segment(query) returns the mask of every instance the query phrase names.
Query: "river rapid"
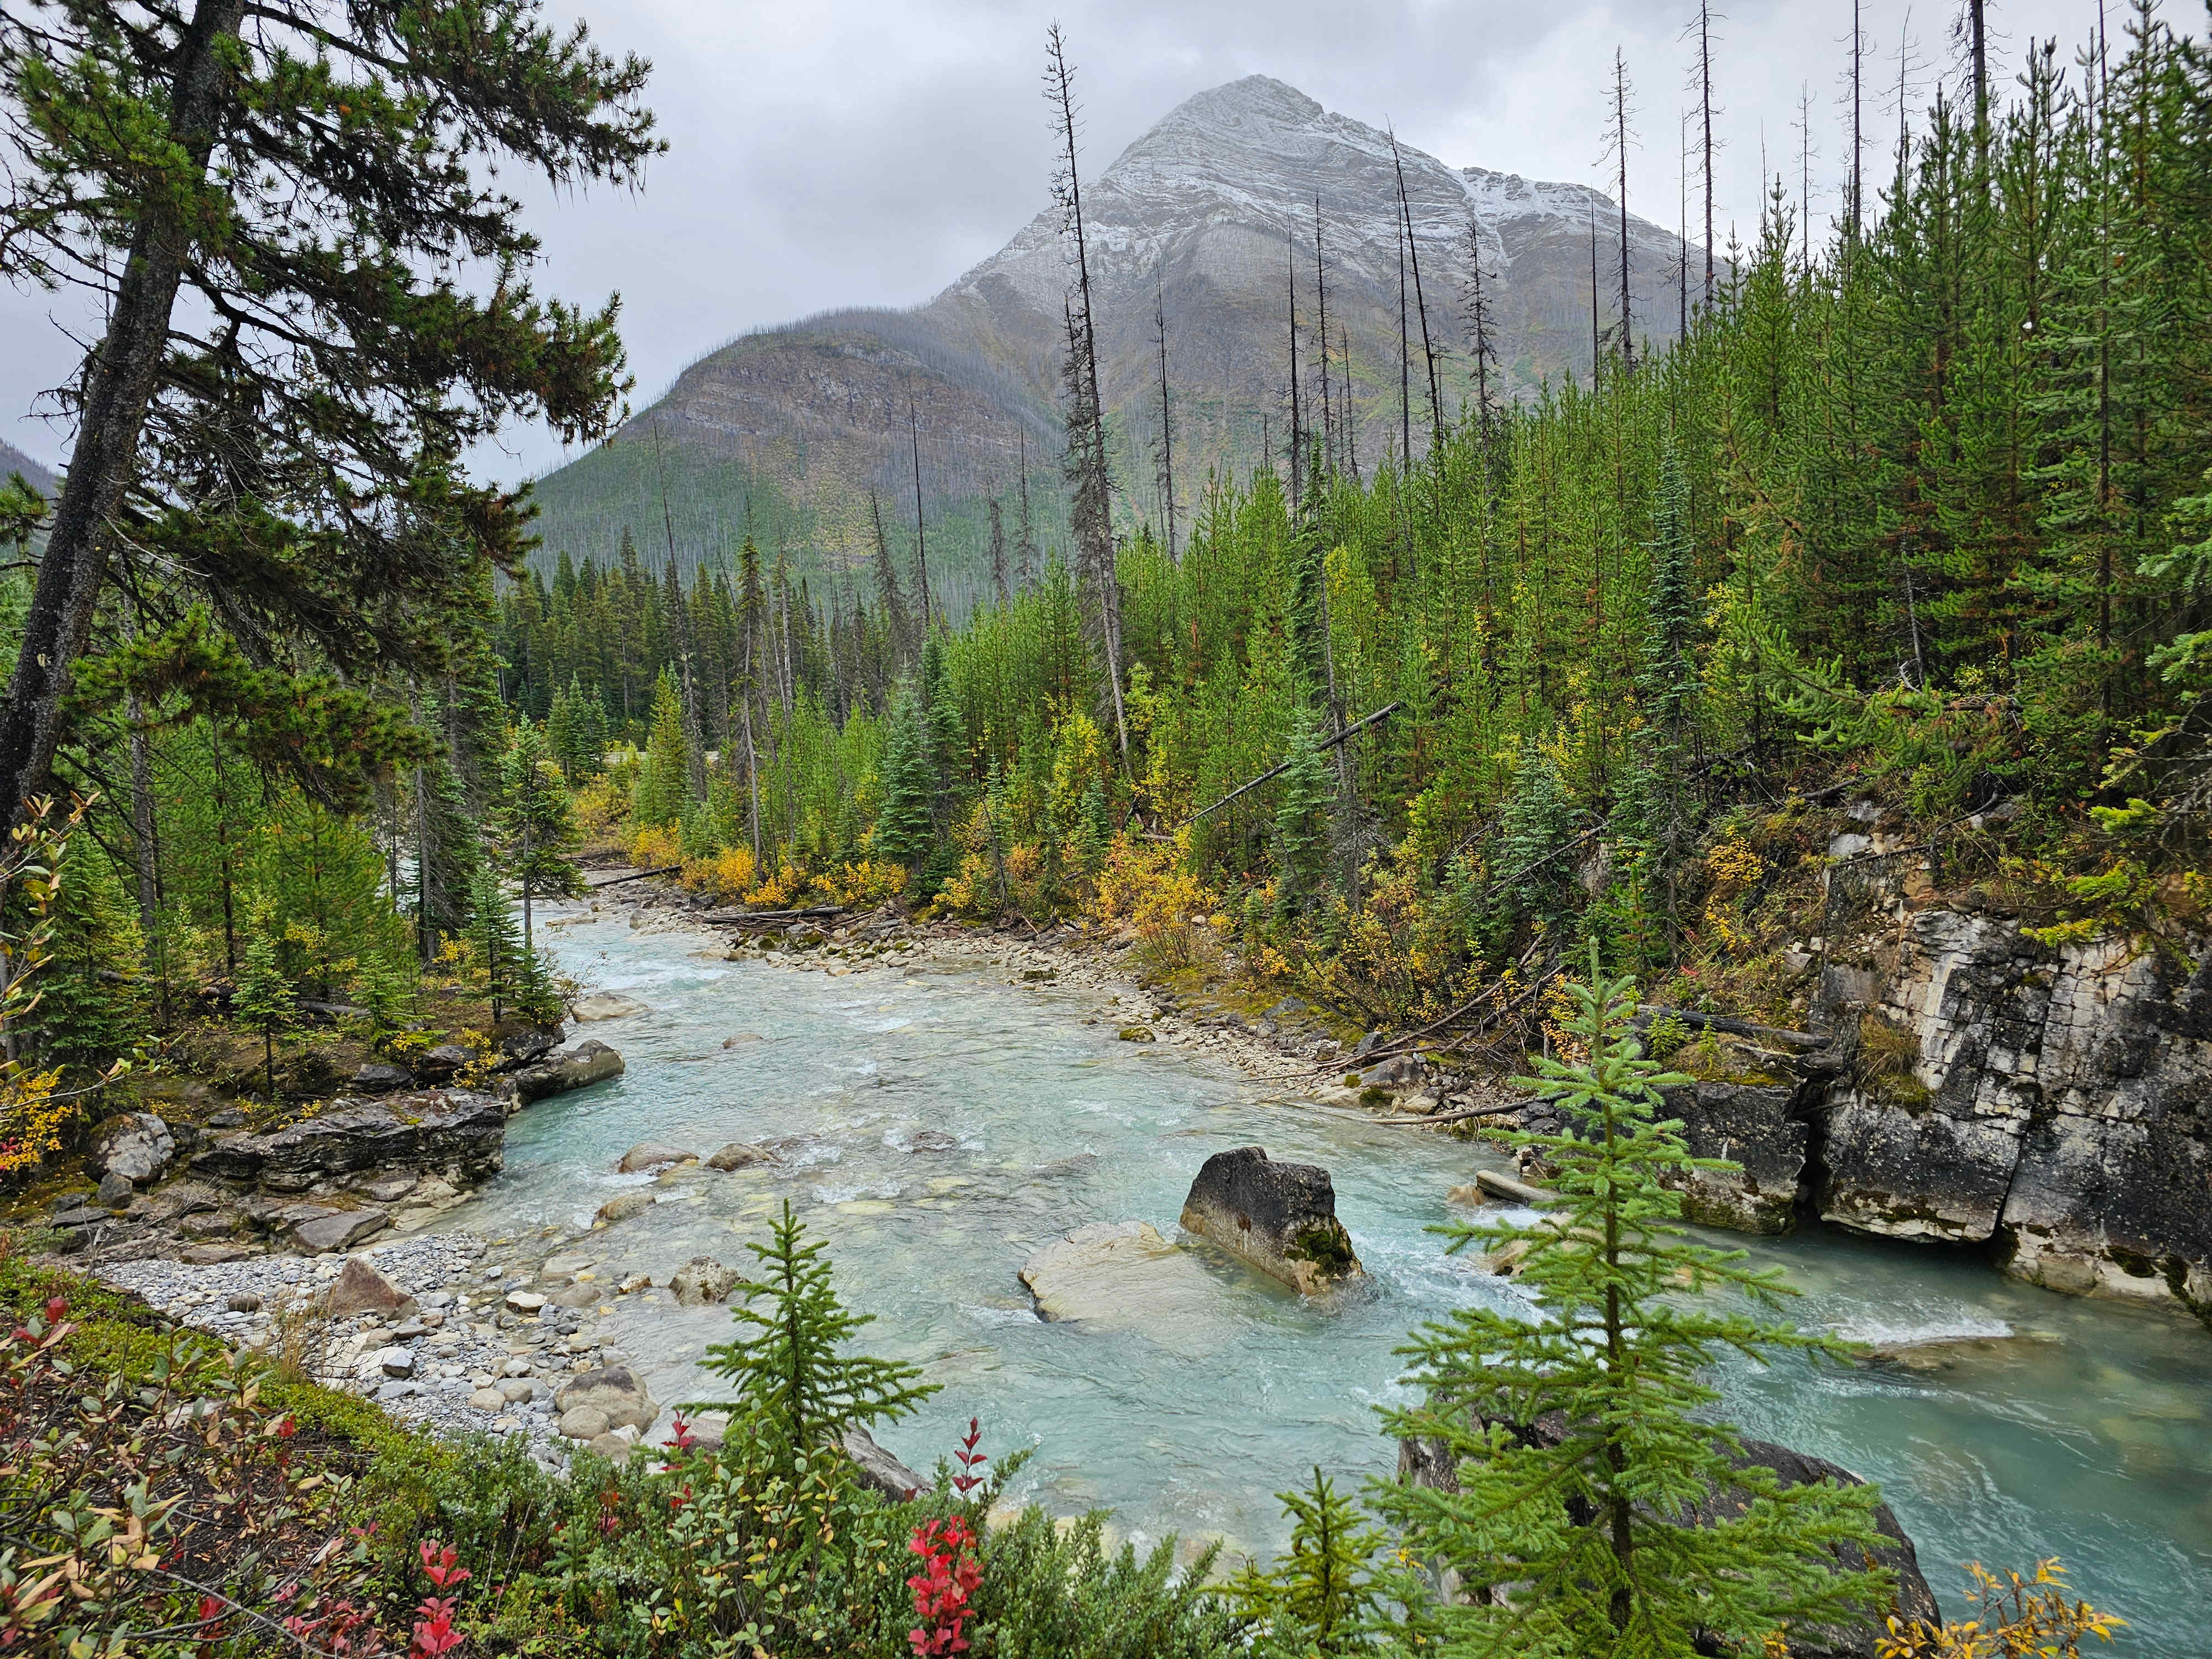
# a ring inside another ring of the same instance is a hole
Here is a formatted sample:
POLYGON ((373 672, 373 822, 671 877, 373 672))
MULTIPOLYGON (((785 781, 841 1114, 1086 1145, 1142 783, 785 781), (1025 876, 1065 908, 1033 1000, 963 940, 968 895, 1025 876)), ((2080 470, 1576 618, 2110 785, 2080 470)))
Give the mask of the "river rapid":
MULTIPOLYGON (((1395 1465, 1374 1408, 1407 1399, 1393 1347, 1419 1322, 1460 1305, 1520 1306, 1516 1292, 1425 1231, 1450 1218, 1447 1190, 1507 1161, 1499 1151, 1275 1094, 1218 1060, 1165 1044, 1121 1043, 1103 992, 1012 983, 980 962, 927 957, 834 976, 768 961, 724 961, 717 937, 629 926, 620 914, 541 910, 565 970, 648 1011, 584 1029, 623 1052, 625 1076, 531 1108, 509 1122, 505 1172, 445 1219, 522 1249, 575 1237, 608 1197, 653 1178, 613 1173, 626 1148, 652 1139, 705 1154, 733 1139, 772 1144, 781 1162, 726 1175, 691 1168, 659 1183, 660 1203, 577 1244, 609 1291, 605 1340, 631 1355, 661 1402, 714 1398, 720 1386, 698 1361, 732 1330, 726 1308, 678 1309, 665 1291, 613 1296, 622 1274, 667 1275, 696 1254, 739 1267, 785 1198, 829 1243, 842 1295, 874 1317, 865 1347, 924 1365, 943 1392, 878 1437, 926 1472, 976 1414, 988 1453, 1036 1448, 1015 1488, 1058 1514, 1110 1506, 1119 1534, 1143 1544, 1169 1533, 1267 1555, 1287 1536, 1273 1494, 1322 1469, 1352 1487, 1395 1465), (1327 1168, 1369 1279, 1328 1303, 1309 1303, 1200 1245, 1196 1281, 1103 1326, 1041 1322, 1017 1273, 1035 1249, 1085 1223, 1148 1220, 1172 1240, 1184 1192, 1207 1155, 1243 1144, 1327 1168)), ((2132 1621, 2116 1652, 2194 1659, 2212 1626, 2212 1335, 2173 1312, 2051 1295, 1959 1254, 1868 1240, 1817 1227, 1782 1240, 1712 1239, 1783 1268, 1801 1294, 1787 1316, 1875 1344, 1929 1343, 1911 1364, 1727 1366, 1719 1376, 1729 1413, 1748 1433, 1830 1458, 1881 1484, 1948 1613, 1960 1613, 1964 1562, 2028 1568, 2040 1554, 2061 1556, 2079 1593, 2132 1621)))

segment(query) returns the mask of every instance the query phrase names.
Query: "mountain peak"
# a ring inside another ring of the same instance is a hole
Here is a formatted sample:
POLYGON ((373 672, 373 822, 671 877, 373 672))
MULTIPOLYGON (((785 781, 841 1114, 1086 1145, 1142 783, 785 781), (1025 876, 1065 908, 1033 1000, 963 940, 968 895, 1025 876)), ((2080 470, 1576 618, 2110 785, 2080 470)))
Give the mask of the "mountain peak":
POLYGON ((1321 104, 1291 85, 1264 74, 1252 74, 1192 94, 1153 125, 1153 133, 1179 125, 1211 128, 1307 125, 1325 112, 1321 104))

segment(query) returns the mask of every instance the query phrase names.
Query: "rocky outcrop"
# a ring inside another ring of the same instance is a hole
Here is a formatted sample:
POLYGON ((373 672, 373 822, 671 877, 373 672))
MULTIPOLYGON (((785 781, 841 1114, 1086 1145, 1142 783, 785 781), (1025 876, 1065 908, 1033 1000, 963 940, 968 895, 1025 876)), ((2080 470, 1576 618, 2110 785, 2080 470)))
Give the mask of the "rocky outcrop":
POLYGON ((1795 1110, 1801 1088, 1795 1085, 1759 1085, 1702 1081, 1665 1091, 1665 1112, 1682 1121, 1684 1138, 1695 1158, 1727 1160, 1741 1167, 1729 1171, 1692 1170, 1669 1180, 1683 1194, 1683 1214, 1691 1221, 1757 1234, 1785 1234, 1796 1225, 1800 1189, 1809 1157, 1809 1126, 1795 1110))
POLYGON ((480 1182, 502 1168, 506 1111, 492 1097, 468 1091, 425 1091, 368 1100, 342 1098, 317 1115, 265 1134, 235 1133, 218 1139, 194 1158, 191 1167, 199 1175, 272 1194, 330 1194, 410 1176, 425 1186, 435 1180, 455 1190, 480 1182))
POLYGON ((144 1186, 161 1176, 175 1154, 175 1141, 168 1125, 160 1117, 147 1112, 127 1112, 111 1116, 95 1127, 85 1163, 86 1172, 104 1180, 117 1176, 131 1187, 144 1186))
MULTIPOLYGON (((1915 1547, 1887 1504, 1875 1509, 1873 1522, 1883 1541, 1868 1551, 1873 1565, 1891 1573, 1894 1587, 1893 1604, 1881 1613, 1893 1613, 1905 1622, 1940 1619, 1936 1601, 1918 1565, 1915 1547)), ((1862 1478, 1835 1463, 1779 1445, 1746 1439, 1730 1461, 1735 1468, 1763 1468, 1772 1472, 1785 1487, 1826 1480, 1845 1486, 1863 1486, 1862 1478)), ((1876 1659, 1882 1620, 1875 1617, 1839 1629, 1791 1629, 1788 1650, 1798 1659, 1876 1659)), ((1449 1492, 1459 1490, 1457 1474, 1445 1443, 1437 1439, 1416 1438, 1400 1442, 1398 1473, 1400 1480, 1449 1492)), ((1702 1527, 1739 1512, 1740 1499, 1727 1491, 1715 1490, 1691 1510, 1688 1517, 1702 1527)), ((1556 1444, 1564 1435, 1565 1418, 1556 1413, 1530 1428, 1512 1423, 1506 1425, 1523 1444, 1556 1444)), ((1830 1548, 1838 1572, 1863 1571, 1867 1564, 1856 1547, 1837 1543, 1830 1548)))
POLYGON ((1317 1166, 1274 1163, 1256 1146, 1218 1152, 1206 1161, 1189 1190, 1179 1220, 1185 1230, 1226 1249, 1253 1266, 1310 1294, 1364 1273, 1348 1235, 1335 1216, 1333 1186, 1328 1171, 1317 1166))
POLYGON ((2156 946, 2114 937, 2048 947, 2027 936, 2017 921, 1932 908, 1914 910, 1899 900, 1894 923, 1882 933, 1832 946, 1814 1006, 1815 1024, 1836 1034, 1841 1073, 1814 1114, 1819 1151, 1811 1197, 1820 1215, 1851 1229, 1896 1237, 1993 1245, 2010 1273, 2055 1290, 2179 1301, 2212 1319, 2212 951, 2193 963, 2156 946))
POLYGON ((587 1040, 569 1048, 537 1059, 512 1073, 507 1085, 518 1108, 555 1095, 580 1089, 623 1073, 625 1063, 618 1051, 597 1040, 587 1040))

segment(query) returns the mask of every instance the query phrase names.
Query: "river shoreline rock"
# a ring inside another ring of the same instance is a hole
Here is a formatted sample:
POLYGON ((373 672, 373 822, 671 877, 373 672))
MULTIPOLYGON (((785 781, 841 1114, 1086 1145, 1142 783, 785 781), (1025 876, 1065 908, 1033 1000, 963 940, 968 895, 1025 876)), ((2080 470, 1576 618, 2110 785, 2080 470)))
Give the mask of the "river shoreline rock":
POLYGON ((1898 1237, 1993 1246, 2007 1273, 2056 1291, 2179 1303, 2212 1323, 2212 949, 2191 963, 2165 951, 2113 936, 2050 947, 2027 937, 2018 921, 1910 907, 1886 932, 1851 941, 1838 925, 1813 1006, 1815 1027, 1837 1033, 1838 1076, 1813 1114, 1820 1156, 1810 1200, 1823 1218, 1856 1231, 1898 1237))
POLYGON ((341 1098, 319 1115, 265 1134, 235 1133, 218 1139, 191 1162, 194 1173, 239 1187, 281 1194, 333 1191, 404 1172, 442 1181, 456 1190, 478 1183, 502 1169, 505 1111, 492 1097, 471 1091, 435 1089, 368 1101, 341 1098))
POLYGON ((517 1109, 556 1095, 573 1091, 622 1074, 626 1067, 621 1054, 605 1043, 592 1039, 560 1051, 533 1059, 501 1080, 517 1109))
POLYGON ((1333 1186, 1328 1172, 1318 1166, 1272 1162, 1260 1146, 1247 1146, 1216 1153, 1202 1166, 1185 1200, 1179 1221, 1186 1231, 1228 1249, 1244 1261, 1308 1295, 1364 1274, 1348 1235, 1335 1215, 1333 1186))

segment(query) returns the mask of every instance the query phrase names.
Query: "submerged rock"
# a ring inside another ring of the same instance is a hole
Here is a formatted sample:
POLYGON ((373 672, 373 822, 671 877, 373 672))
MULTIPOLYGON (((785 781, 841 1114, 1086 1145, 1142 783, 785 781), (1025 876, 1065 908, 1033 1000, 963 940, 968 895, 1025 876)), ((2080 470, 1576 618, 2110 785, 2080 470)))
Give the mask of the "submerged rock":
POLYGON ((1185 1230, 1227 1249, 1254 1267, 1309 1294, 1364 1273, 1348 1235, 1334 1215, 1333 1184, 1327 1170, 1313 1165, 1273 1163, 1261 1147, 1247 1146, 1216 1153, 1205 1163, 1188 1192, 1180 1218, 1185 1230))
POLYGON ((1134 1331, 1170 1350, 1198 1358, 1218 1350, 1224 1291, 1223 1284, 1194 1254, 1166 1239, 1150 1223, 1090 1224, 1040 1249, 1025 1261, 1018 1274, 1042 1320, 1134 1331))
POLYGON ((594 1216, 594 1225, 609 1225, 631 1218, 653 1206, 658 1200, 656 1194, 641 1190, 632 1190, 617 1194, 602 1205, 594 1216))
POLYGON ((707 1168, 719 1171, 732 1171, 757 1164, 772 1164, 777 1161, 773 1153, 767 1149, 750 1143, 734 1142, 720 1147, 706 1160, 707 1168))
POLYGON ((647 1006, 635 999, 617 994, 599 993, 580 997, 571 1007, 572 1015, 579 1023, 605 1021, 626 1018, 648 1012, 647 1006))

